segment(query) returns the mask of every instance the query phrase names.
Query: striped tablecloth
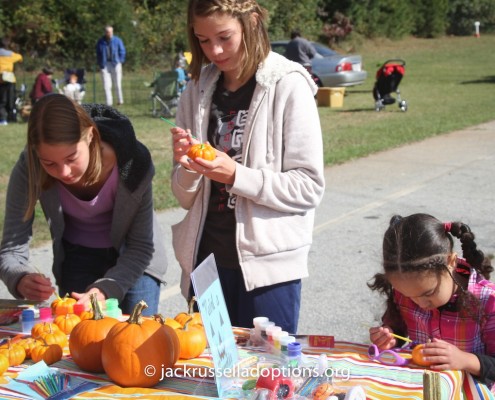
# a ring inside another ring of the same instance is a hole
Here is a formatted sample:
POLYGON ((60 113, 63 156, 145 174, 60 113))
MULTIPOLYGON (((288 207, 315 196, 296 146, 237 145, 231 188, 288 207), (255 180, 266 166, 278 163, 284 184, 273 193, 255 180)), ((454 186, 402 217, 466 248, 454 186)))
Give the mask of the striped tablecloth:
MULTIPOLYGON (((332 377, 335 386, 345 390, 355 386, 360 386, 365 390, 367 399, 394 399, 423 400, 423 379, 424 369, 411 364, 403 367, 394 367, 370 360, 367 354, 368 345, 348 342, 336 342, 333 349, 311 348, 303 344, 304 354, 304 361, 309 368, 317 363, 318 358, 322 353, 327 355, 329 369, 336 374, 332 377)), ((163 379, 156 387, 150 389, 136 388, 122 388, 113 384, 105 374, 87 374, 80 370, 72 360, 66 349, 63 360, 51 366, 73 375, 100 383, 101 387, 95 390, 77 395, 74 399, 146 399, 163 398, 171 400, 188 399, 217 398, 216 386, 213 377, 206 377, 205 371, 210 371, 213 366, 208 352, 193 360, 181 361, 176 365, 177 375, 163 379), (192 370, 202 371, 202 374, 184 373, 192 370)), ((479 399, 495 399, 486 386, 478 383, 472 376, 461 371, 441 371, 440 377, 442 400, 479 399)), ((278 358, 253 348, 239 347, 240 357, 262 360, 267 366, 278 358)), ((11 369, 0 380, 0 399, 18 399, 23 398, 7 392, 1 386, 31 364, 27 363, 11 369)), ((238 391, 238 397, 242 397, 243 393, 238 391)), ((246 397, 250 393, 244 393, 246 397)))

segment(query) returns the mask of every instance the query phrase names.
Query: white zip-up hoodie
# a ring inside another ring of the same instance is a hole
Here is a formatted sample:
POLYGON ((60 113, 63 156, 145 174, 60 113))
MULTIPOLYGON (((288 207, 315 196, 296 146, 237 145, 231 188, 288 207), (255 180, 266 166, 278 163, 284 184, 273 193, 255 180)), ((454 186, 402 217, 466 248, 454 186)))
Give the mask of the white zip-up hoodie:
MULTIPOLYGON (((242 162, 237 165, 234 184, 226 187, 228 191, 237 195, 235 210, 237 251, 247 291, 308 276, 308 255, 312 240, 315 207, 319 204, 324 192, 323 153, 320 121, 314 97, 317 88, 307 71, 301 66, 271 51, 266 59, 257 70, 254 94, 250 105, 243 138, 242 162)), ((196 263, 197 252, 206 215, 210 192, 210 180, 195 172, 176 164, 172 173, 172 189, 181 206, 189 211, 183 220, 172 227, 174 252, 182 270, 181 287, 184 297, 189 297, 190 275, 196 263)), ((190 82, 181 96, 176 122, 182 129, 189 129, 202 142, 206 141, 211 100, 220 72, 213 64, 203 68, 199 81, 190 82)))

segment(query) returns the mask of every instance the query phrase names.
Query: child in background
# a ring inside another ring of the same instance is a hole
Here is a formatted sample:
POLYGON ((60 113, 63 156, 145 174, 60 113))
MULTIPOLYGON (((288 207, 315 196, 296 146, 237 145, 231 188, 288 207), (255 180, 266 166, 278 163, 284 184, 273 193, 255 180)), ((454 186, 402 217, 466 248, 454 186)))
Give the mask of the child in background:
POLYGON ((383 241, 383 260, 384 272, 375 274, 374 281, 368 286, 387 296, 387 308, 382 318, 383 326, 370 328, 370 340, 381 350, 389 349, 398 345, 392 333, 407 336, 415 342, 426 343, 423 352, 425 360, 432 363, 431 370, 465 370, 491 386, 495 380, 495 284, 487 280, 493 269, 489 261, 477 247, 474 235, 466 224, 460 222, 444 223, 427 214, 414 214, 407 217, 393 216, 383 241), (460 240, 464 257, 460 259, 453 250, 453 235, 460 240))
POLYGON ((81 84, 78 83, 78 78, 76 74, 71 74, 69 78, 69 83, 63 87, 63 94, 68 97, 74 100, 78 103, 81 104, 83 98, 85 93, 81 84))

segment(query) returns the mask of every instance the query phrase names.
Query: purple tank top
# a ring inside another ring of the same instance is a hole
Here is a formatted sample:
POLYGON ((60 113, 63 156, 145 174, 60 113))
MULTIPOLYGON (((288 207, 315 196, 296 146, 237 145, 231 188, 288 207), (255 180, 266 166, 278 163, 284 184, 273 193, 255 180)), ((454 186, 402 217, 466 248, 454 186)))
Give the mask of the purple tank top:
POLYGON ((92 200, 86 201, 80 199, 75 196, 61 183, 57 181, 61 204, 64 214, 65 222, 64 239, 71 243, 92 248, 107 248, 112 247, 110 233, 114 206, 118 183, 118 168, 114 167, 109 177, 99 192, 92 200))

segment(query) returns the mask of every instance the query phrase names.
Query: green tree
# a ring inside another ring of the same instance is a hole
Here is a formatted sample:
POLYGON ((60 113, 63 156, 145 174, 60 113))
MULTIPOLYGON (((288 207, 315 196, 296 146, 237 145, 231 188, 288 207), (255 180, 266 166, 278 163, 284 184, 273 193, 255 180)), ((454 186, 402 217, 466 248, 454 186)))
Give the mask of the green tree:
POLYGON ((475 20, 480 22, 480 30, 487 32, 491 32, 495 31, 495 2, 492 0, 449 0, 448 20, 449 24, 448 33, 456 35, 472 35, 475 31, 474 24, 475 20))
POLYGON ((415 0, 410 3, 414 9, 415 21, 415 27, 413 33, 418 36, 428 38, 438 37, 445 34, 448 23, 446 15, 447 15, 449 7, 449 0, 415 0))

